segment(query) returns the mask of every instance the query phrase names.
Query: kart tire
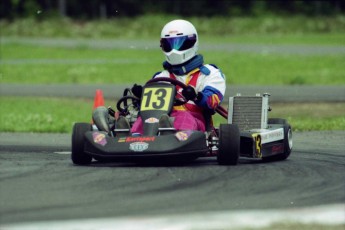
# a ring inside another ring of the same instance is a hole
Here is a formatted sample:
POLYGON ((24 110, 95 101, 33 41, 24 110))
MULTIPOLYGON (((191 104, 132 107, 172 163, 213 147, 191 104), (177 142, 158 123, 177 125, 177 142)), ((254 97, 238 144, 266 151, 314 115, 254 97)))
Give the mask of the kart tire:
POLYGON ((286 119, 276 118, 272 118, 268 119, 268 124, 279 124, 283 125, 284 131, 284 152, 281 154, 273 156, 263 158, 264 161, 279 161, 287 159, 289 157, 292 150, 293 143, 292 138, 292 130, 291 126, 287 121, 286 119))
POLYGON ((238 163, 240 152, 240 134, 238 126, 233 124, 221 124, 219 128, 219 136, 218 151, 217 158, 218 164, 223 165, 235 165, 238 163))
POLYGON ((73 128, 72 137, 72 151, 71 158, 73 163, 77 165, 86 165, 91 163, 92 159, 92 157, 84 152, 84 135, 87 131, 91 131, 92 129, 92 125, 88 123, 75 123, 73 128))

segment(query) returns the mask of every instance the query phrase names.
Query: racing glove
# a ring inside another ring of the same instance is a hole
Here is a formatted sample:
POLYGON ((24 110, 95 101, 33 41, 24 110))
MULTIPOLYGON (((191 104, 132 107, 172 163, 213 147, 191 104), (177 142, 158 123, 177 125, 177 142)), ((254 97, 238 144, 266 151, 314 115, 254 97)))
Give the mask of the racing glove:
POLYGON ((132 92, 134 96, 139 97, 137 98, 141 98, 143 87, 140 85, 134 84, 132 88, 131 89, 132 92))
POLYGON ((189 85, 190 86, 187 86, 184 90, 183 88, 182 94, 186 99, 187 100, 195 100, 198 94, 197 93, 194 87, 189 85))

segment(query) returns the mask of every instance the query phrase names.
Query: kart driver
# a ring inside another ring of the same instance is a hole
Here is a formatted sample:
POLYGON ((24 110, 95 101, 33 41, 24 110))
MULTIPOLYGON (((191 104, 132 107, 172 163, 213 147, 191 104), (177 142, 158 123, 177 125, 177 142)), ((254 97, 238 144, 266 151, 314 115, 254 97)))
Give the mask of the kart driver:
MULTIPOLYGON (((188 87, 183 90, 177 86, 177 91, 181 93, 188 102, 183 105, 174 107, 170 116, 173 120, 169 119, 167 115, 163 115, 159 121, 159 125, 165 128, 173 126, 176 130, 194 130, 205 131, 205 120, 203 112, 213 112, 222 101, 226 89, 225 77, 219 69, 214 65, 204 64, 203 56, 197 53, 198 49, 199 41, 197 32, 194 26, 189 21, 183 20, 173 20, 165 25, 161 32, 160 47, 161 47, 166 59, 163 63, 164 70, 155 74, 152 78, 167 77, 183 82, 188 87)), ((132 133, 138 133, 142 134, 143 127, 141 118, 138 117, 131 130, 132 133)), ((140 98, 142 91, 142 86, 134 84, 132 91, 134 95, 140 98)))

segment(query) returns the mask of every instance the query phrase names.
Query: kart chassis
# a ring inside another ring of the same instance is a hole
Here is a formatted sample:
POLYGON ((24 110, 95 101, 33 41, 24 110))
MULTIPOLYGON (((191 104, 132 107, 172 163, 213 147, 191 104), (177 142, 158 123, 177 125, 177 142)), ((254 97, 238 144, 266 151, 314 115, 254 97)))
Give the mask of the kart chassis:
MULTIPOLYGON (((132 125, 139 112, 128 111, 127 99, 132 100, 132 104, 138 104, 138 98, 126 95, 120 99, 117 105, 118 113, 111 108, 102 108, 99 116, 101 121, 93 119, 96 124, 90 127, 86 124, 75 124, 72 136, 72 161, 76 164, 89 164, 93 158, 99 160, 119 160, 132 161, 138 159, 164 157, 188 156, 192 158, 216 156, 219 164, 224 165, 237 165, 239 156, 267 160, 284 160, 290 155, 292 148, 292 134, 291 127, 285 119, 275 118, 268 118, 268 113, 271 109, 269 105, 269 93, 264 93, 263 95, 247 96, 237 95, 229 98, 228 110, 220 106, 215 111, 225 118, 227 122, 217 127, 212 126, 212 119, 210 113, 205 116, 207 123, 207 131, 203 133, 199 131, 181 133, 186 136, 186 142, 176 142, 176 134, 180 132, 172 128, 162 128, 158 126, 157 120, 161 113, 151 109, 152 105, 147 103, 147 108, 141 106, 141 114, 145 123, 143 141, 147 136, 157 140, 157 146, 153 146, 148 153, 144 151, 150 143, 132 142, 130 140, 142 140, 129 137, 124 140, 124 135, 131 134, 129 129, 117 128, 108 123, 114 123, 113 117, 121 113, 132 125), (108 143, 108 146, 102 146, 102 141, 108 143), (128 149, 135 152, 128 155, 128 149), (128 146, 121 143, 129 141, 128 146), (119 104, 124 103, 124 108, 119 104)), ((163 81, 184 87, 184 85, 169 78, 162 78, 158 80, 152 79, 146 89, 160 87, 158 82, 163 81)), ((173 103, 170 99, 165 112, 170 112, 173 103)), ((170 91, 175 95, 177 91, 169 86, 170 91)), ((180 104, 187 103, 183 99, 180 104)), ((125 89, 126 94, 131 90, 125 89)))

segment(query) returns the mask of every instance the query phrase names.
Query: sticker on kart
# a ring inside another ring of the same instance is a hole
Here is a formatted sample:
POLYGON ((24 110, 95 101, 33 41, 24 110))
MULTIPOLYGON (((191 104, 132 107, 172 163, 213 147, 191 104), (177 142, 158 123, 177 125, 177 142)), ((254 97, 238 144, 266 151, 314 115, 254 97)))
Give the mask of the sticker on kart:
POLYGON ((175 134, 175 137, 180 141, 184 141, 188 140, 188 139, 191 135, 193 131, 189 131, 189 130, 187 131, 180 131, 175 134))
POLYGON ((261 147, 262 149, 261 135, 256 133, 257 134, 252 134, 252 136, 254 139, 254 145, 255 149, 256 157, 261 158, 262 156, 261 147))
POLYGON ((93 140, 94 142, 103 146, 105 146, 107 144, 106 135, 103 133, 97 132, 95 132, 91 135, 93 135, 93 140))
POLYGON ((130 137, 122 137, 118 139, 118 142, 151 142, 155 141, 155 136, 147 136, 141 137, 143 136, 134 137, 128 136, 130 137))
POLYGON ((147 148, 148 150, 149 144, 145 142, 133 142, 135 143, 131 143, 129 147, 129 149, 135 152, 142 152, 146 150, 147 148))

